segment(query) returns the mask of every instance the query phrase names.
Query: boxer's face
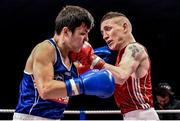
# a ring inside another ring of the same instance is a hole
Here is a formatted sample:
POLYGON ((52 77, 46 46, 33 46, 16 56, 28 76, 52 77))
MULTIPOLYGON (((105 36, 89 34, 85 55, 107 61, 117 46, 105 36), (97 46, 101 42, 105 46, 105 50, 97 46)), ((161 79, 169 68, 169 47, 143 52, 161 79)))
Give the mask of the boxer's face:
POLYGON ((88 40, 88 34, 90 30, 89 30, 85 24, 82 24, 82 25, 76 28, 73 33, 70 31, 69 36, 69 38, 68 42, 67 42, 72 50, 78 52, 82 46, 83 46, 84 42, 88 40))
POLYGON ((114 18, 108 19, 102 22, 101 25, 101 31, 103 38, 106 42, 108 45, 110 49, 114 50, 118 50, 121 45, 123 44, 124 30, 123 25, 122 27, 121 23, 119 23, 115 22, 119 20, 117 19, 121 19, 120 17, 116 17, 114 18))

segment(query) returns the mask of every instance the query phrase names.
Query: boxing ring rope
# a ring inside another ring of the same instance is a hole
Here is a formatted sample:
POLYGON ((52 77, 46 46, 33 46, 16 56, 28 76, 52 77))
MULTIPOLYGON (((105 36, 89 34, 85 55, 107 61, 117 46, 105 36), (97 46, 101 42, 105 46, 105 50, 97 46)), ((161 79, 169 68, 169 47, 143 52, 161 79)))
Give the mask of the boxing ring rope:
MULTIPOLYGON (((121 111, 119 110, 95 110, 85 111, 71 110, 66 110, 65 109, 64 114, 81 114, 79 113, 84 112, 86 114, 121 114, 121 111)), ((156 110, 157 113, 180 113, 180 110, 156 110)), ((14 113, 15 110, 13 109, 0 109, 0 113, 14 113)))

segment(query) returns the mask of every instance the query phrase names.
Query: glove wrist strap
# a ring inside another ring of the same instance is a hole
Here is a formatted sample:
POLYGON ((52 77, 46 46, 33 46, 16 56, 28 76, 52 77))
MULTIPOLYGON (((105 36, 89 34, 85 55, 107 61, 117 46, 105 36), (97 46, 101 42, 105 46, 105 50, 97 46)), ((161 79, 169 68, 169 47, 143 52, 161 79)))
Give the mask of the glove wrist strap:
POLYGON ((102 67, 103 67, 105 63, 104 60, 103 60, 99 57, 97 56, 92 62, 91 67, 90 65, 90 69, 102 69, 102 67))

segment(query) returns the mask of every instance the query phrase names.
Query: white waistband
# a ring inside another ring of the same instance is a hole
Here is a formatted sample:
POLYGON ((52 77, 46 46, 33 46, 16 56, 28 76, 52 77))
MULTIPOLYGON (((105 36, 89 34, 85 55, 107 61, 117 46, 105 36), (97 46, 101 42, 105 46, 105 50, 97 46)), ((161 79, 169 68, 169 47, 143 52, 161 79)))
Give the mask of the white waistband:
POLYGON ((38 116, 31 115, 27 114, 19 113, 14 113, 13 118, 14 121, 17 120, 56 120, 60 121, 60 119, 50 119, 38 116))

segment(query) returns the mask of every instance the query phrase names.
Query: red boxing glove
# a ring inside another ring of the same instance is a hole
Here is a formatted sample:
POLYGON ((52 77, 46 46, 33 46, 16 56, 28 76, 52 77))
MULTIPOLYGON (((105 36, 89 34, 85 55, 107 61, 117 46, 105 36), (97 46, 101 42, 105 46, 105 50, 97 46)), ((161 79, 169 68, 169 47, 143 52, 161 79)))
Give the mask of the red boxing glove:
POLYGON ((86 66, 91 69, 101 69, 105 63, 105 61, 101 59, 101 58, 94 54, 94 51, 91 45, 86 41, 85 42, 82 48, 81 48, 80 52, 76 53, 77 52, 71 52, 70 57, 73 62, 78 61, 84 66, 86 66))
POLYGON ((82 74, 87 71, 90 70, 90 66, 86 65, 82 65, 81 63, 78 63, 76 67, 77 67, 77 70, 79 74, 82 74))
POLYGON ((72 52, 70 53, 70 57, 73 62, 78 61, 82 64, 85 65, 90 65, 90 64, 92 61, 91 56, 94 52, 93 48, 91 46, 88 42, 85 41, 82 47, 79 52, 72 52))

